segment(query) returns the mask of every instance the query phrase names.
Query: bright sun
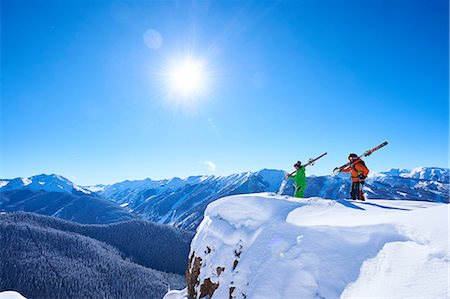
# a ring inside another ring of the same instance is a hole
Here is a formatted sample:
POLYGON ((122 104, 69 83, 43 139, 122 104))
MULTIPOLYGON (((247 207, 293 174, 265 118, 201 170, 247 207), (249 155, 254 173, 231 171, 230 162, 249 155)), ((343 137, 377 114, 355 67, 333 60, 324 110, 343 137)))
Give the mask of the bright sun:
POLYGON ((212 88, 216 81, 218 72, 214 70, 214 65, 211 64, 211 59, 208 55, 196 56, 192 55, 191 50, 188 50, 183 53, 176 55, 172 53, 167 54, 165 64, 158 69, 154 70, 157 85, 154 91, 156 96, 162 99, 164 106, 176 109, 185 109, 188 111, 197 111, 197 108, 204 102, 210 99, 212 88))
POLYGON ((204 66, 202 61, 191 58, 187 58, 183 61, 173 66, 172 70, 169 74, 169 79, 172 91, 182 96, 187 97, 193 97, 199 95, 203 92, 206 87, 206 78, 204 66))

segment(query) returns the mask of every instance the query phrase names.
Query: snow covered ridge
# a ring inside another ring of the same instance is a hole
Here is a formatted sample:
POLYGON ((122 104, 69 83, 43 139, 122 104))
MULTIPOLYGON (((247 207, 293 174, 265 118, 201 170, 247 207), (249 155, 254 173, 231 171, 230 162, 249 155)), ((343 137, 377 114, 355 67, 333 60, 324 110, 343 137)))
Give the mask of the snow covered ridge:
MULTIPOLYGON (((284 180, 286 171, 265 169, 257 172, 249 172, 224 176, 196 176, 183 179, 176 178, 169 180, 154 181, 149 179, 138 181, 127 181, 108 186, 99 194, 119 204, 127 205, 127 209, 144 219, 161 223, 174 225, 183 228, 193 230, 199 225, 203 217, 203 213, 208 204, 220 198, 231 195, 265 192, 273 192, 285 195, 292 195, 294 191, 291 180, 284 180)), ((427 167, 422 167, 413 170, 395 169, 379 173, 371 173, 365 184, 364 190, 368 198, 399 199, 444 202, 448 202, 450 187, 449 180, 450 170, 445 168, 427 167)), ((335 176, 331 175, 323 176, 308 176, 305 197, 318 197, 332 199, 341 199, 349 197, 350 181, 349 174, 340 174, 335 176)))
POLYGON ((91 194, 92 192, 78 186, 74 184, 69 180, 59 175, 53 174, 48 175, 44 174, 34 176, 27 178, 17 178, 10 180, 0 180, 0 191, 10 191, 22 189, 26 189, 34 191, 42 190, 48 192, 58 192, 73 193, 80 192, 86 194, 91 194))
POLYGON ((326 200, 321 198, 298 199, 266 193, 225 197, 209 204, 204 217, 191 244, 190 257, 187 274, 188 289, 166 293, 165 299, 200 298, 207 296, 212 299, 231 298, 264 299, 319 298, 448 298, 448 271, 450 258, 448 241, 449 231, 448 225, 449 205, 440 203, 399 200, 374 200, 363 202, 326 200))

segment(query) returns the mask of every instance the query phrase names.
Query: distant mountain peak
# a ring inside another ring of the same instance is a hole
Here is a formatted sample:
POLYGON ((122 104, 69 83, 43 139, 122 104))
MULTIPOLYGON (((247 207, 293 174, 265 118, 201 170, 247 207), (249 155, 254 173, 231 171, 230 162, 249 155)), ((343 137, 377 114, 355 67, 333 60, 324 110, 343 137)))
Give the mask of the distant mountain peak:
POLYGON ((76 185, 72 182, 66 178, 60 175, 54 174, 40 174, 27 178, 21 177, 10 180, 5 183, 0 184, 0 191, 9 191, 21 189, 27 189, 35 191, 39 191, 40 190, 48 192, 62 192, 66 193, 81 192, 85 194, 91 194, 92 192, 76 185))
POLYGON ((1 179, 0 182, 0 189, 4 186, 8 184, 10 180, 5 179, 1 179))
POLYGON ((20 179, 24 187, 25 186, 29 185, 33 182, 31 180, 27 178, 23 178, 21 177, 20 179))

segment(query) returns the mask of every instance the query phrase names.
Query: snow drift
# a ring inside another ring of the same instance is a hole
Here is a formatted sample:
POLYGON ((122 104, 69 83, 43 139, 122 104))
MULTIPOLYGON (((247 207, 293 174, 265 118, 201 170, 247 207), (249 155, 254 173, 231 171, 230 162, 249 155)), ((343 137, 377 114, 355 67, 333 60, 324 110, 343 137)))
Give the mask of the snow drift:
POLYGON ((449 265, 448 236, 448 217, 449 209, 447 204, 427 202, 387 200, 375 200, 367 202, 336 201, 319 198, 299 199, 266 193, 225 197, 210 204, 192 242, 187 277, 188 288, 182 291, 173 291, 166 294, 165 299, 210 297, 215 298, 339 298, 363 297, 367 298, 396 297, 448 298, 448 269, 449 265))

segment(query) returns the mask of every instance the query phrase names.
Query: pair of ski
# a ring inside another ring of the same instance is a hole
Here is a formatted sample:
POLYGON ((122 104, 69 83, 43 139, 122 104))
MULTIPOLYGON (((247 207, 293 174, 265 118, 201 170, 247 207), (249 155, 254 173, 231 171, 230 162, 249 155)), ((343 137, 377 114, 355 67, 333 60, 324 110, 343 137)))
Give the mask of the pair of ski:
MULTIPOLYGON (((381 144, 365 152, 354 160, 355 162, 359 160, 360 158, 368 156, 379 149, 387 145, 389 143, 386 141, 381 144)), ((327 151, 321 155, 315 158, 313 158, 309 159, 307 163, 301 166, 305 167, 310 165, 314 165, 315 162, 326 155, 327 155, 327 151)), ((349 162, 339 167, 336 167, 333 171, 334 174, 336 174, 342 170, 348 167, 352 167, 354 164, 354 162, 349 162)), ((296 171, 294 171, 289 175, 293 175, 296 171)))

